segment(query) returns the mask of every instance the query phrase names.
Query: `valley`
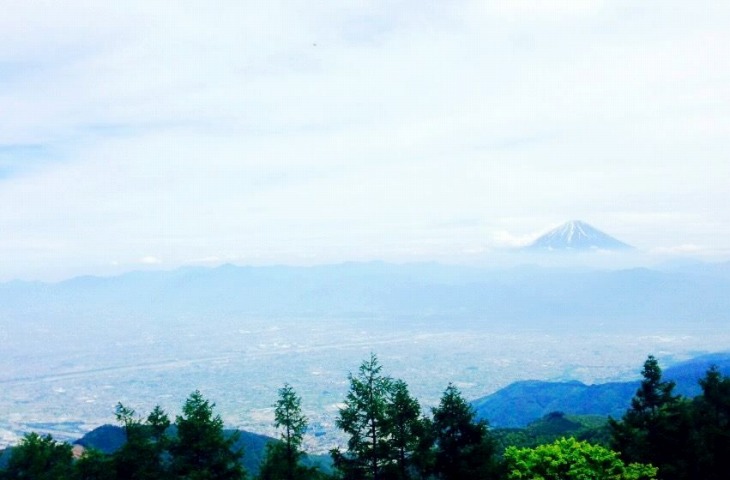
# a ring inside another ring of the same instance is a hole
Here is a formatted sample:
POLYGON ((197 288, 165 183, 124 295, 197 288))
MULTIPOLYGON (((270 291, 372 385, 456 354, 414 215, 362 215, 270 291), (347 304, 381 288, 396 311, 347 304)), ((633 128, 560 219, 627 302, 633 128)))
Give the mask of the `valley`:
POLYGON ((289 381, 303 398, 303 408, 311 423, 306 447, 313 452, 323 452, 342 441, 333 425, 340 404, 348 388, 347 377, 371 351, 378 355, 388 374, 403 379, 425 407, 435 406, 446 385, 452 381, 469 399, 484 396, 519 379, 578 380, 587 383, 634 379, 645 356, 651 352, 668 364, 701 353, 725 349, 730 343, 730 332, 675 327, 642 334, 599 330, 563 332, 496 324, 491 321, 450 322, 446 319, 365 317, 316 319, 308 318, 219 318, 207 321, 181 321, 177 327, 128 318, 123 322, 109 320, 74 330, 56 322, 36 322, 34 335, 28 335, 27 325, 3 329, 6 348, 0 353, 0 360, 6 367, 0 374, 0 411, 6 412, 0 420, 0 441, 5 445, 12 443, 25 431, 45 431, 61 439, 74 439, 96 426, 113 422, 113 408, 119 401, 145 415, 158 403, 174 416, 180 403, 192 390, 199 389, 214 402, 227 425, 263 434, 274 434, 272 405, 280 386, 289 381), (109 328, 110 324, 127 326, 123 328, 109 328))

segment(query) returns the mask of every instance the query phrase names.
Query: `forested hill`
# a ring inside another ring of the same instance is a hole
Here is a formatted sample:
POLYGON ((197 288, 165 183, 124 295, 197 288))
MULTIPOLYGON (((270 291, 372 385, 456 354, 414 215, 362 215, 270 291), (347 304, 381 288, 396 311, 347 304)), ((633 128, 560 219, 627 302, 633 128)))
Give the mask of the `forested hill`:
MULTIPOLYGON (((235 434, 238 438, 233 445, 233 449, 243 451, 242 465, 247 471, 254 476, 258 474, 261 463, 265 456, 267 445, 276 441, 274 438, 242 430, 228 430, 223 431, 228 438, 235 434)), ((102 425, 89 432, 73 443, 84 448, 100 452, 106 455, 110 455, 118 451, 127 441, 126 435, 122 427, 114 425, 102 425)), ((300 460, 303 465, 315 466, 325 472, 331 471, 331 459, 325 455, 313 455, 309 454, 300 460)), ((12 447, 0 452, 0 469, 5 468, 13 450, 12 447)), ((170 430, 173 436, 176 430, 173 425, 170 430)))
MULTIPOLYGON (((242 430, 226 430, 225 435, 230 436, 236 433, 238 439, 234 445, 234 449, 244 452, 242 463, 245 469, 253 475, 258 473, 260 464, 264 458, 267 444, 277 441, 274 438, 242 430)), ((123 428, 115 425, 103 425, 88 433, 74 443, 83 447, 97 450, 105 454, 111 454, 117 451, 127 441, 123 428)), ((316 455, 309 455, 301 461, 306 465, 317 465, 325 471, 329 471, 331 462, 328 456, 316 455)))
MULTIPOLYGON (((114 425, 104 425, 94 429, 73 443, 87 449, 93 449, 105 454, 111 454, 119 450, 126 441, 126 436, 122 427, 114 425)), ((234 448, 244 451, 243 465, 250 472, 257 473, 261 461, 264 455, 266 444, 273 441, 273 438, 249 432, 238 430, 238 439, 234 448)), ((0 469, 6 465, 11 451, 0 457, 0 469)), ((229 437, 235 430, 227 430, 226 433, 229 437)))
POLYGON ((434 264, 410 264, 398 265, 375 262, 311 267, 243 267, 226 265, 215 268, 183 268, 171 271, 136 272, 114 277, 80 277, 58 283, 14 282, 0 284, 0 314, 7 318, 28 319, 54 317, 79 321, 126 315, 153 319, 242 315, 360 315, 447 316, 453 319, 489 321, 529 326, 551 324, 554 329, 596 325, 635 327, 700 322, 704 325, 723 324, 730 319, 730 263, 706 265, 660 270, 642 268, 612 271, 581 268, 554 268, 524 267, 496 270, 434 264))
MULTIPOLYGON (((592 385, 586 385, 578 381, 564 382, 552 382, 532 380, 515 382, 492 394, 473 401, 472 405, 480 418, 487 419, 493 427, 509 427, 520 428, 555 411, 576 415, 597 415, 619 417, 629 408, 631 401, 639 386, 640 381, 616 382, 592 385)), ((675 392, 690 398, 700 394, 698 380, 704 376, 710 366, 715 365, 726 375, 730 374, 730 351, 700 356, 664 369, 664 378, 676 382, 675 392)))

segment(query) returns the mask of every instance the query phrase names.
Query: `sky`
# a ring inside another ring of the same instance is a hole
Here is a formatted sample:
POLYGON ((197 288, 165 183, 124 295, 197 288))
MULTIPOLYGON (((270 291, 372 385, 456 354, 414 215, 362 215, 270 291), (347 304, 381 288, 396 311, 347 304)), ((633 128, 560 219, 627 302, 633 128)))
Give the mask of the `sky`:
POLYGON ((563 222, 579 218, 650 255, 730 259, 730 2, 620 1, 288 1, 7 1, 0 17, 0 279, 59 279, 81 274, 114 274, 136 269, 219 264, 311 264, 374 260, 480 263, 563 222))

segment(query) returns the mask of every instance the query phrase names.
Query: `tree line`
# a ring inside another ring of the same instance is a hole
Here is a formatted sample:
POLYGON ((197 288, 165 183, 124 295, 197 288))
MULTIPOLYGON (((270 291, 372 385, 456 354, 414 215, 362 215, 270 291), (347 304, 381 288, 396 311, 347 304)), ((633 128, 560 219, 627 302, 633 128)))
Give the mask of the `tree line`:
MULTIPOLYGON (((303 442, 308 422, 301 409, 301 399, 289 384, 283 386, 274 405, 274 423, 279 433, 279 440, 268 444, 256 478, 262 480, 387 480, 526 479, 637 480, 724 479, 730 469, 730 380, 713 367, 700 382, 702 394, 692 400, 673 394, 674 384, 663 380, 657 360, 649 355, 642 370, 643 379, 630 407, 621 419, 609 419, 610 445, 600 445, 565 437, 533 448, 509 447, 500 452, 487 422, 476 418, 474 410, 452 383, 445 388, 438 405, 427 412, 411 394, 405 381, 385 375, 374 353, 348 376, 349 388, 335 424, 347 437, 347 448, 335 448, 330 452, 334 469, 331 473, 304 464, 303 442)), ((90 448, 75 460, 70 444, 55 441, 50 435, 27 434, 13 450, 7 465, 0 473, 0 480, 23 479, 46 480, 64 479, 77 480, 155 479, 170 480, 242 480, 250 477, 241 464, 243 452, 236 448, 237 434, 225 434, 220 416, 214 413, 214 405, 197 390, 188 397, 174 422, 158 405, 144 418, 125 405, 117 404, 115 415, 126 436, 126 443, 109 455, 90 448)))

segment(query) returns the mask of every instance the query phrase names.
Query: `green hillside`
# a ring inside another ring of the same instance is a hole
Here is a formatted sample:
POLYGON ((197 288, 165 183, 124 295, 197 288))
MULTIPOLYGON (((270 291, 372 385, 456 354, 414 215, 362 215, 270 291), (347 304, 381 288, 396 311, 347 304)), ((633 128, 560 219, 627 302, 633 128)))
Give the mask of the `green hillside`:
MULTIPOLYGON (((577 381, 563 382, 552 382, 531 380, 515 382, 490 395, 472 401, 472 405, 480 418, 488 420, 493 427, 504 428, 521 428, 553 412, 559 411, 571 415, 591 415, 620 417, 630 405, 631 400, 639 385, 640 381, 619 382, 591 385, 587 385, 577 381)), ((692 398, 700 393, 699 381, 711 365, 717 365, 722 372, 730 374, 730 351, 696 357, 664 369, 664 377, 676 383, 676 393, 692 398)))

